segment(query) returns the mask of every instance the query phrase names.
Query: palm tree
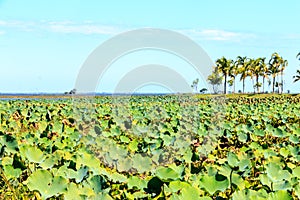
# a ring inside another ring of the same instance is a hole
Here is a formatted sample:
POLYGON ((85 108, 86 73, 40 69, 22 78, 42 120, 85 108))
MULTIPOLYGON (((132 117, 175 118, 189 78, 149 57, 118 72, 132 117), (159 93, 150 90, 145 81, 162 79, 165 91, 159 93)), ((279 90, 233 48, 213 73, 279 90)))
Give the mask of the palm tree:
POLYGON ((264 93, 265 91, 265 81, 266 77, 268 80, 269 76, 268 75, 270 74, 269 69, 265 62, 266 57, 265 59, 265 57, 261 59, 263 59, 262 67, 262 71, 261 75, 263 79, 263 84, 262 82, 263 90, 262 92, 264 93))
POLYGON ((227 88, 227 78, 230 74, 230 69, 233 62, 233 61, 229 59, 228 61, 224 56, 221 58, 216 60, 216 65, 219 72, 223 75, 225 80, 224 81, 224 94, 228 93, 227 92, 226 90, 227 88))
POLYGON ((243 92, 244 94, 245 84, 245 79, 247 76, 247 71, 245 63, 246 63, 247 58, 246 56, 244 57, 238 56, 236 61, 235 62, 236 67, 237 65, 237 70, 238 74, 241 74, 240 81, 242 80, 243 82, 243 92))
POLYGON ((300 70, 297 70, 296 74, 297 75, 293 76, 294 80, 293 82, 296 82, 300 80, 300 70))
POLYGON ((269 61, 269 68, 270 74, 271 74, 273 79, 272 86, 272 91, 274 94, 275 90, 275 84, 276 78, 279 72, 280 72, 279 68, 282 62, 282 60, 278 53, 274 52, 276 53, 273 53, 270 60, 269 61))
POLYGON ((283 85, 283 72, 288 65, 288 61, 283 59, 281 56, 281 68, 279 69, 281 76, 281 93, 283 93, 283 88, 284 90, 283 85))
POLYGON ((233 87, 232 93, 235 93, 235 80, 237 75, 239 74, 238 67, 235 62, 231 61, 231 63, 229 71, 229 75, 231 79, 229 80, 230 86, 234 86, 233 87))
POLYGON ((261 88, 261 83, 259 83, 259 76, 263 76, 263 70, 265 63, 265 58, 258 58, 254 60, 253 63, 252 67, 253 71, 253 75, 254 75, 256 79, 256 83, 255 86, 257 89, 257 93, 261 92, 259 90, 260 86, 261 88))
POLYGON ((254 59, 251 58, 250 57, 246 63, 247 67, 247 76, 249 76, 251 78, 253 87, 253 93, 255 93, 255 84, 254 80, 255 74, 256 73, 255 70, 256 70, 255 67, 256 64, 254 59))

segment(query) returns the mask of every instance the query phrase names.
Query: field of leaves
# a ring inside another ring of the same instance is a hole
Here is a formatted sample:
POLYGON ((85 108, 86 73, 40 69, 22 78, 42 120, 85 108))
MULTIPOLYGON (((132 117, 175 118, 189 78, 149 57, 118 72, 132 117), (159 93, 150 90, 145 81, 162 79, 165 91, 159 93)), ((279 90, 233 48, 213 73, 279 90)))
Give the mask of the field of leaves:
POLYGON ((231 199, 235 200, 248 199, 258 199, 283 200, 300 199, 300 95, 296 96, 273 96, 262 98, 252 98, 240 97, 227 99, 191 96, 164 96, 104 97, 85 99, 62 99, 4 100, 0 101, 0 199, 155 199, 181 199, 188 200, 231 199))

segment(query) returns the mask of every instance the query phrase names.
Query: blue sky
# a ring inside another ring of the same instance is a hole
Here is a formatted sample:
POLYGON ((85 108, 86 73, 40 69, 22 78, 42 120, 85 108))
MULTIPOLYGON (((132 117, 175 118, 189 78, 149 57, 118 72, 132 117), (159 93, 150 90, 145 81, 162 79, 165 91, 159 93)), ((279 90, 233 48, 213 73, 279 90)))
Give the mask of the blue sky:
MULTIPOLYGON (((295 58, 300 49, 300 28, 299 24, 300 12, 300 1, 260 1, 256 0, 248 1, 231 0, 227 1, 220 0, 204 1, 160 1, 156 0, 150 1, 89 1, 69 0, 35 1, 31 0, 17 1, 0 0, 0 93, 13 92, 62 92, 70 90, 74 87, 77 76, 83 63, 95 48, 108 39, 125 31, 141 28, 157 28, 173 30, 185 35, 198 43, 207 53, 213 61, 222 56, 234 59, 238 56, 259 57, 270 57, 273 52, 277 52, 284 58, 288 60, 289 64, 285 73, 285 89, 289 89, 293 92, 300 92, 300 82, 292 84, 292 77, 299 68, 300 62, 295 58)), ((126 67, 116 76, 120 66, 130 66, 139 64, 135 59, 142 61, 144 57, 150 62, 149 58, 153 58, 157 62, 163 62, 170 61, 170 65, 183 64, 176 58, 151 52, 142 56, 138 53, 128 56, 132 59, 123 58, 115 64, 99 82, 98 92, 111 92, 120 77, 126 73, 126 67)), ((191 82, 195 77, 192 71, 181 70, 181 73, 191 82)), ((251 83, 248 79, 247 90, 252 92, 251 83)), ((237 89, 241 89, 243 85, 237 81, 237 89)), ((180 67, 175 68, 180 72, 180 67)))

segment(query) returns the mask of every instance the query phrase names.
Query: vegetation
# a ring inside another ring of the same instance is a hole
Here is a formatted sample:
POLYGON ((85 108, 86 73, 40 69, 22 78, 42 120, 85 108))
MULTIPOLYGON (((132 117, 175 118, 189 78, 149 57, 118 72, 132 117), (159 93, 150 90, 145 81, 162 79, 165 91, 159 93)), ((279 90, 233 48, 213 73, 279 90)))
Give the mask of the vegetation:
MULTIPOLYGON (((300 80, 300 70, 297 70, 296 74, 297 75, 293 76, 294 80, 294 82, 296 82, 300 80)), ((300 51, 297 55, 297 58, 298 56, 300 61, 300 51)))
POLYGON ((198 92, 198 90, 199 78, 196 78, 192 83, 191 88, 192 86, 192 90, 193 88, 195 92, 198 92))
POLYGON ((75 89, 70 90, 72 91, 66 92, 63 94, 68 94, 72 95, 76 94, 77 90, 75 89))
POLYGON ((294 77, 293 75, 294 81, 295 82, 296 82, 300 80, 300 70, 297 70, 297 73, 294 77))
POLYGON ((228 60, 224 57, 221 58, 216 60, 216 67, 219 72, 223 75, 224 79, 224 94, 228 93, 227 92, 227 82, 228 76, 234 76, 233 73, 231 73, 234 68, 233 62, 232 60, 228 60))
POLYGON ((216 95, 218 92, 218 86, 222 84, 222 77, 218 71, 216 67, 214 67, 213 70, 212 74, 208 76, 207 80, 209 81, 207 82, 213 86, 213 90, 216 95))
POLYGON ((235 200, 246 199, 300 199, 300 138, 300 96, 285 95, 277 96, 236 96, 223 100, 221 95, 210 97, 208 95, 188 96, 179 96, 106 97, 83 99, 68 99, 12 100, 0 101, 0 199, 194 199, 231 199, 235 200))
MULTIPOLYGON (((224 57, 216 60, 216 65, 217 71, 221 74, 224 81, 224 94, 228 93, 227 92, 227 82, 231 86, 233 86, 233 90, 232 93, 235 93, 235 79, 239 76, 243 84, 243 93, 245 93, 245 81, 248 77, 252 80, 253 86, 253 93, 260 93, 260 89, 262 86, 262 92, 265 93, 265 82, 267 78, 272 85, 272 92, 275 93, 275 87, 278 88, 278 93, 283 93, 284 87, 284 71, 288 64, 287 60, 285 60, 276 52, 272 54, 272 55, 267 64, 265 57, 254 58, 256 59, 238 56, 235 61, 228 59, 224 57), (259 81, 262 77, 262 82, 259 81), (278 79, 280 75, 280 80, 278 79)), ((215 72, 210 76, 210 79, 214 77, 215 72)), ((215 83, 210 81, 212 85, 215 83)))

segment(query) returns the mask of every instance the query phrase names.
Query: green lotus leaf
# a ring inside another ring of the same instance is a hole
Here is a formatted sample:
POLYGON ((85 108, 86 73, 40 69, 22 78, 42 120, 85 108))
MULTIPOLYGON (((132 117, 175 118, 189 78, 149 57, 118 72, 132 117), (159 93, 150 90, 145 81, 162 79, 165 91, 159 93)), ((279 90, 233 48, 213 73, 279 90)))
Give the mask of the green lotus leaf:
POLYGON ((272 133, 273 136, 280 137, 285 137, 286 136, 286 132, 279 128, 275 128, 273 132, 272 133))
POLYGON ((81 167, 80 169, 76 171, 72 169, 68 169, 65 177, 69 178, 70 179, 75 179, 76 183, 77 183, 81 182, 86 175, 87 175, 88 169, 87 167, 81 167))
POLYGON ((83 153, 77 157, 76 162, 76 166, 77 170, 82 166, 86 166, 92 171, 97 172, 99 168, 100 164, 100 162, 95 156, 85 152, 81 152, 83 153))
POLYGON ((134 152, 138 150, 138 144, 139 144, 137 140, 135 139, 131 141, 128 146, 129 149, 134 152))
POLYGON ((59 121, 55 121, 52 127, 52 131, 57 133, 61 133, 62 132, 63 124, 59 121))
POLYGON ((96 194, 99 194, 104 188, 105 182, 106 182, 104 178, 102 176, 98 175, 94 176, 90 178, 85 182, 84 186, 88 185, 96 194))
POLYGON ((285 148, 281 148, 280 150, 280 154, 284 157, 287 157, 290 153, 290 151, 289 150, 285 148))
POLYGON ((265 137, 265 133, 264 130, 256 129, 253 133, 254 135, 263 137, 264 135, 265 137))
POLYGON ((293 198, 289 195, 288 191, 282 190, 280 190, 273 193, 270 193, 267 199, 268 200, 292 200, 293 198))
POLYGON ((238 190, 233 193, 233 198, 231 199, 236 200, 265 200, 267 196, 266 192, 257 191, 246 189, 244 190, 238 190))
POLYGON ((293 176, 294 176, 300 179, 300 166, 299 166, 293 169, 293 176))
POLYGON ((297 135, 299 138, 300 134, 300 128, 296 128, 293 130, 293 134, 297 135))
POLYGON ((21 155, 25 158, 26 158, 31 162, 37 163, 41 163, 45 158, 44 154, 40 149, 35 146, 23 145, 25 146, 21 146, 20 149, 21 155))
POLYGON ((0 161, 0 165, 4 166, 5 165, 12 165, 13 163, 13 158, 11 157, 5 156, 7 157, 2 157, 2 159, 0 161))
POLYGON ((300 184, 297 184, 294 189, 296 195, 300 200, 300 184))
POLYGON ((39 132, 41 133, 45 131, 48 125, 49 124, 45 121, 40 121, 39 124, 39 132))
POLYGON ((271 190, 272 187, 272 182, 269 177, 265 174, 260 174, 259 178, 261 183, 264 185, 268 186, 271 190))
POLYGON ((3 170, 7 179, 17 178, 22 174, 22 170, 19 168, 15 168, 11 165, 5 165, 4 167, 3 165, 3 170))
POLYGON ((291 174, 286 170, 282 170, 282 169, 278 164, 274 163, 269 163, 266 168, 266 172, 268 177, 269 177, 271 181, 276 182, 276 181, 289 180, 291 178, 291 174))
POLYGON ((120 138, 121 142, 128 143, 130 142, 130 139, 128 137, 124 136, 120 136, 120 138))
POLYGON ((138 189, 142 190, 142 189, 147 187, 147 182, 145 180, 139 179, 141 178, 134 176, 132 176, 128 178, 128 184, 127 184, 129 189, 133 189, 134 187, 138 189))
POLYGON ((183 188, 186 187, 190 186, 187 182, 183 182, 178 180, 174 181, 172 181, 169 183, 168 190, 172 193, 176 193, 183 188))
POLYGON ((15 153, 17 152, 18 145, 17 141, 13 136, 7 135, 0 135, 0 143, 1 145, 6 147, 6 151, 8 152, 15 153))
POLYGON ((201 199, 200 196, 200 190, 197 188, 193 187, 190 185, 185 185, 181 190, 181 192, 179 196, 179 199, 185 200, 186 199, 200 200, 201 199))
POLYGON ((120 160, 118 160, 117 165, 118 172, 119 171, 121 172, 128 171, 133 167, 133 162, 131 158, 128 157, 120 160))
POLYGON ((228 163, 231 167, 234 167, 238 166, 239 161, 237 155, 233 153, 229 152, 227 157, 228 163))
POLYGON ((133 166, 139 173, 143 173, 147 171, 151 170, 152 166, 152 159, 151 161, 150 157, 145 156, 144 158, 141 154, 135 154, 132 158, 133 166))
POLYGON ((58 159, 58 158, 53 157, 55 156, 50 156, 48 157, 44 160, 44 161, 39 164, 39 166, 40 166, 44 169, 48 169, 53 167, 53 165, 57 163, 58 159))
POLYGON ((156 169, 155 173, 157 177, 164 181, 177 180, 181 178, 181 174, 180 174, 172 169, 172 168, 160 166, 156 169))
POLYGON ((248 135, 244 133, 240 132, 238 134, 238 140, 241 142, 246 143, 248 139, 248 135))
POLYGON ((276 182, 273 183, 273 189, 274 191, 285 190, 291 190, 292 188, 292 186, 290 182, 285 180, 284 181, 280 181, 276 182))
POLYGON ((127 181, 127 177, 125 175, 115 172, 114 172, 110 174, 109 173, 108 178, 115 182, 123 183, 123 182, 127 181))
POLYGON ((84 200, 85 198, 83 194, 82 196, 82 193, 78 187, 75 183, 71 182, 72 183, 68 184, 67 190, 68 191, 64 192, 64 199, 67 200, 75 200, 73 199, 84 200))
POLYGON ((223 192, 228 188, 229 184, 229 182, 227 178, 225 180, 219 181, 216 178, 216 176, 212 176, 204 175, 200 180, 200 186, 206 190, 210 195, 212 195, 216 192, 219 191, 223 192))
POLYGON ((133 195, 129 195, 133 197, 127 199, 150 199, 150 195, 146 193, 143 191, 136 191, 138 192, 134 192, 133 195))
POLYGON ((299 136, 298 136, 294 134, 289 136, 289 141, 295 144, 298 144, 300 141, 299 136))
POLYGON ((51 173, 49 171, 43 170, 38 170, 34 172, 28 177, 28 178, 25 183, 31 191, 35 191, 34 190, 38 191, 41 195, 43 199, 44 199, 61 194, 67 189, 67 180, 64 178, 60 176, 55 176, 53 177, 51 173))
POLYGON ((242 171, 246 171, 248 168, 250 170, 252 168, 252 164, 250 160, 248 159, 241 159, 243 160, 239 161, 238 166, 239 166, 239 170, 242 171))

